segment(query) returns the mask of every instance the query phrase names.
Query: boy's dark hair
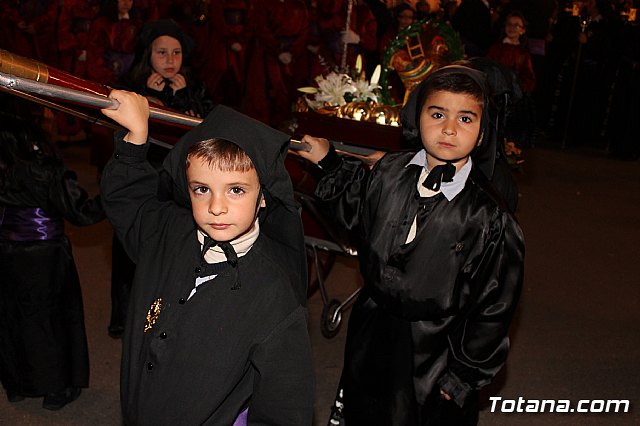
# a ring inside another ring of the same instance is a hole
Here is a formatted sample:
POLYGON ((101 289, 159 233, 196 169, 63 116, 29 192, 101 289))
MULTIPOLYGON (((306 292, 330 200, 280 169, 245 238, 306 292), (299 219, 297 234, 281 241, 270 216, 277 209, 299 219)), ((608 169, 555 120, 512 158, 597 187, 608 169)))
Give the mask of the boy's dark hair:
MULTIPOLYGON (((484 106, 485 93, 482 87, 468 75, 459 73, 445 73, 428 80, 424 85, 420 86, 418 96, 418 105, 421 110, 428 97, 434 93, 444 91, 453 93, 470 95, 484 106)), ((417 111, 418 115, 417 118, 419 123, 419 111, 417 111)))
POLYGON ((189 168, 191 158, 199 158, 206 162, 209 166, 224 172, 246 172, 251 170, 255 170, 255 166, 246 152, 237 145, 224 139, 218 138, 214 138, 201 141, 191 146, 188 151, 186 159, 186 168, 189 168))

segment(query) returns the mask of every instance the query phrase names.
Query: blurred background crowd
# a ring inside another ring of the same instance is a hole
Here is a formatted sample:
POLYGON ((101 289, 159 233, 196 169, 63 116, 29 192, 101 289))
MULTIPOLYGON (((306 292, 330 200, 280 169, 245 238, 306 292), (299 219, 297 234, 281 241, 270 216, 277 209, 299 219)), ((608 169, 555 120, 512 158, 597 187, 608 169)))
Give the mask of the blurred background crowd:
MULTIPOLYGON (((629 140, 629 114, 637 110, 640 39, 634 14, 637 0, 405 0, 129 0, 1 0, 0 48, 31 58, 102 84, 138 90, 130 84, 134 59, 153 41, 140 35, 146 23, 169 18, 175 21, 184 35, 182 72, 187 82, 195 81, 204 86, 203 98, 212 104, 226 104, 273 126, 287 119, 298 96, 297 88, 313 85, 314 78, 345 63, 352 66, 357 55, 362 55, 367 76, 382 59, 385 50, 398 31, 419 20, 436 19, 448 22, 460 35, 467 57, 487 56, 514 69, 528 101, 523 107, 529 116, 524 120, 530 127, 518 143, 524 146, 533 146, 537 135, 549 136, 565 144, 604 147, 614 155, 636 158, 639 150, 629 140)), ((79 130, 71 121, 61 118, 58 122, 58 133, 74 135, 79 130)))

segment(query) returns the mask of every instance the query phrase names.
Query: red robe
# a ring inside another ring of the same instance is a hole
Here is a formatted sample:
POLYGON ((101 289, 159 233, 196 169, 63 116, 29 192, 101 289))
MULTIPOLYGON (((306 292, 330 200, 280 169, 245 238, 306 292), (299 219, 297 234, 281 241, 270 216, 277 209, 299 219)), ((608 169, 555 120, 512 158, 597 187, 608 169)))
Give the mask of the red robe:
POLYGON ((53 48, 55 39, 55 24, 58 12, 57 7, 59 3, 55 0, 4 0, 0 6, 0 13, 2 13, 2 31, 7 33, 11 40, 8 50, 19 55, 38 60, 52 66, 57 66, 57 49, 53 48))
POLYGON ((306 78, 308 73, 306 69, 298 66, 298 59, 304 55, 309 26, 309 17, 306 5, 302 0, 252 0, 249 15, 249 28, 255 35, 252 45, 248 53, 248 62, 247 79, 245 87, 246 93, 243 100, 243 109, 245 113, 259 120, 274 125, 278 124, 290 115, 292 103, 298 95, 296 89, 306 78), (284 64, 278 57, 285 52, 290 52, 292 59, 290 63, 284 64))
POLYGON ((96 19, 91 26, 88 37, 87 50, 87 77, 91 80, 107 85, 115 85, 121 76, 127 72, 132 63, 134 58, 136 39, 143 23, 136 19, 124 19, 114 22, 103 16, 96 19))
POLYGON ((207 85, 215 97, 224 99, 225 86, 229 84, 239 87, 244 83, 245 73, 246 53, 251 35, 247 24, 248 5, 246 0, 220 0, 211 3, 209 15, 209 25, 210 37, 207 69, 203 76, 206 80, 207 85), (232 49, 232 45, 240 46, 239 52, 232 49))
POLYGON ((62 0, 58 22, 58 46, 60 58, 59 67, 66 71, 71 72, 78 76, 85 76, 86 62, 86 53, 84 62, 78 60, 83 51, 86 52, 89 30, 94 19, 95 20, 100 8, 100 2, 97 0, 62 0))
POLYGON ((195 42, 195 47, 187 59, 188 64, 198 78, 206 83, 207 79, 209 57, 212 53, 209 43, 209 24, 208 24, 210 4, 219 2, 221 0, 172 0, 169 5, 158 4, 159 10, 166 7, 166 11, 160 13, 168 13, 166 17, 175 20, 178 24, 183 32, 191 38, 195 42))
MULTIPOLYGON (((113 86, 118 83, 120 78, 127 72, 133 61, 137 36, 142 26, 142 22, 136 19, 123 19, 113 23, 108 17, 101 16, 92 23, 88 36, 87 51, 87 66, 86 70, 87 78, 104 85, 113 86)), ((91 134, 91 164, 96 165, 100 173, 113 152, 112 131, 104 126, 92 125, 91 134)))
MULTIPOLYGON (((317 4, 318 14, 318 25, 320 34, 333 56, 336 65, 340 65, 344 47, 341 38, 346 24, 348 5, 347 0, 318 0, 317 4)), ((350 29, 360 37, 359 44, 348 44, 346 64, 353 68, 358 54, 371 54, 375 56, 378 48, 377 33, 377 22, 369 7, 365 4, 353 4, 350 20, 350 29)))
POLYGON ((138 17, 144 22, 149 22, 154 21, 160 18, 160 9, 156 0, 135 0, 134 5, 138 17))
POLYGON ((534 90, 536 82, 536 77, 532 65, 531 56, 527 48, 521 45, 515 45, 500 42, 492 44, 486 56, 506 66, 515 71, 522 89, 525 93, 530 93, 534 90))

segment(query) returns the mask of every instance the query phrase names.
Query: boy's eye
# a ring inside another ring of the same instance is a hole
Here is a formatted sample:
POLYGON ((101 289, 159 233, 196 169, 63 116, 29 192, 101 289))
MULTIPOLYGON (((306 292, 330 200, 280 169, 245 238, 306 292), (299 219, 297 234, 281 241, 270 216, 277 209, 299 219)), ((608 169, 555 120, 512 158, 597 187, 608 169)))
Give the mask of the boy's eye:
POLYGON ((209 192, 209 188, 208 188, 205 186, 197 186, 199 187, 195 187, 191 190, 196 194, 205 194, 209 192))
POLYGON ((244 189, 240 187, 232 187, 231 189, 230 187, 230 192, 235 195, 241 195, 245 193, 244 189))
POLYGON ((465 123, 472 123, 473 121, 471 117, 466 116, 462 116, 461 118, 460 116, 460 120, 465 123))
POLYGON ((440 112, 436 112, 432 114, 432 118, 437 119, 443 118, 445 116, 440 112))

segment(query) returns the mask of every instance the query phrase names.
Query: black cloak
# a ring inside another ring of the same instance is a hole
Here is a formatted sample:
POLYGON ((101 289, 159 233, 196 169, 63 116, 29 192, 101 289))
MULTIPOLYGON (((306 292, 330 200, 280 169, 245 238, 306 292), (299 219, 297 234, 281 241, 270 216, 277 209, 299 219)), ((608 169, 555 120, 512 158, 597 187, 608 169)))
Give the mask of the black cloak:
POLYGON ((101 184, 105 211, 126 251, 137 264, 123 341, 121 376, 121 399, 125 425, 179 424, 232 425, 239 414, 248 408, 248 424, 278 424, 294 426, 311 424, 313 408, 313 377, 305 302, 306 272, 304 244, 300 217, 293 199, 292 185, 284 169, 283 158, 287 150, 287 136, 223 106, 219 106, 197 127, 184 136, 167 157, 162 172, 164 182, 145 158, 149 143, 140 146, 124 142, 121 135, 117 135, 114 155, 105 168, 101 184), (193 143, 215 137, 229 140, 245 150, 255 165, 267 204, 260 214, 260 233, 250 251, 234 260, 228 257, 228 267, 192 292, 197 278, 211 266, 204 261, 188 197, 185 170, 186 153, 193 143), (173 200, 165 200, 158 192, 166 185, 172 190, 173 200))
MULTIPOLYGON (((450 200, 440 194, 421 201, 417 188, 421 167, 408 164, 416 152, 391 152, 380 159, 371 172, 353 160, 343 159, 319 181, 315 194, 325 201, 339 223, 357 231, 360 268, 365 284, 350 315, 341 383, 346 424, 376 426, 403 425, 471 425, 477 421, 477 390, 487 385, 504 364, 509 347, 508 330, 519 298, 523 274, 524 241, 520 228, 502 198, 490 183, 495 161, 495 139, 489 137, 488 129, 495 124, 489 108, 484 108, 481 124, 483 143, 472 152, 472 168, 463 189, 450 200), (413 220, 427 204, 426 217, 417 228, 415 238, 407 242, 413 220), (440 395, 440 389, 452 397, 449 402, 440 395)), ((415 142, 419 141, 419 114, 425 92, 421 85, 411 95, 402 116, 405 135, 415 142)), ((458 72, 469 76, 485 89, 485 106, 490 106, 489 93, 483 73, 466 67, 450 66, 435 71, 425 81, 446 72, 458 72)))

